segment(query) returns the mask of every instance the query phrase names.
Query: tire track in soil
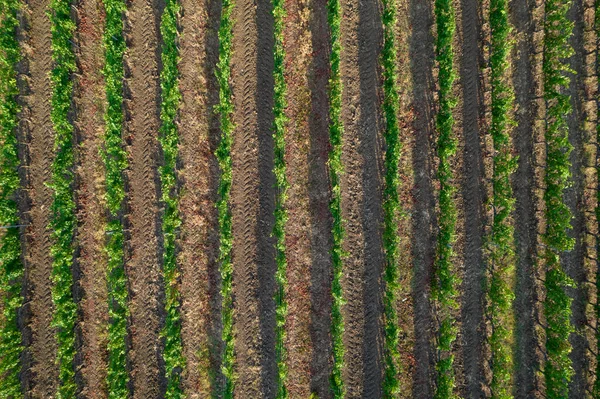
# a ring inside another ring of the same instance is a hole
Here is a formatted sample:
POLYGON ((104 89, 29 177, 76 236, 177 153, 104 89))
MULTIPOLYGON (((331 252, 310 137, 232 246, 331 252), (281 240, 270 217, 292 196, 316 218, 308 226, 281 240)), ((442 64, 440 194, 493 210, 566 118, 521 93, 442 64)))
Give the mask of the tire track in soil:
POLYGON ((382 33, 381 20, 375 3, 346 0, 342 4, 341 36, 342 40, 341 73, 343 87, 342 120, 344 127, 342 161, 344 165, 344 173, 341 177, 342 211, 346 234, 343 247, 347 255, 344 260, 344 276, 342 281, 346 303, 343 308, 345 327, 344 343, 346 348, 344 377, 346 382, 347 398, 379 398, 382 373, 380 355, 382 342, 380 318, 382 307, 380 284, 384 255, 382 249, 381 169, 382 139, 379 135, 380 122, 378 88, 381 82, 377 75, 382 33))
POLYGON ((485 397, 484 389, 486 382, 482 371, 484 362, 483 353, 485 332, 484 327, 485 272, 483 252, 484 236, 484 205, 485 201, 484 170, 480 137, 484 133, 479 127, 485 111, 481 70, 483 65, 481 45, 482 41, 482 16, 481 3, 477 0, 461 0, 460 4, 462 36, 460 66, 460 86, 462 101, 461 117, 462 123, 462 137, 464 141, 461 146, 463 168, 461 182, 462 207, 464 228, 463 260, 464 268, 461 298, 461 357, 464 369, 464 392, 467 398, 480 398, 485 397))
POLYGON ((410 0, 410 9, 412 32, 409 45, 411 72, 413 84, 414 134, 413 159, 414 181, 413 195, 415 207, 412 215, 413 237, 412 255, 414 272, 412 285, 413 291, 415 343, 414 348, 415 365, 413 389, 413 396, 419 399, 433 397, 434 354, 432 346, 432 312, 430 302, 430 292, 433 264, 435 253, 435 232, 436 220, 433 182, 435 165, 432 156, 435 152, 433 138, 435 128, 434 117, 435 108, 433 94, 435 90, 435 84, 433 76, 434 58, 434 40, 432 35, 433 19, 432 11, 433 5, 431 1, 410 0))
POLYGON ((586 71, 584 41, 584 0, 574 0, 569 13, 569 19, 574 22, 574 27, 570 42, 574 50, 574 54, 570 59, 570 65, 576 74, 571 75, 571 83, 569 89, 573 111, 568 118, 569 140, 573 147, 571 155, 571 168, 573 184, 565 190, 565 202, 573 214, 571 235, 575 240, 574 250, 561 254, 561 260, 564 264, 565 270, 578 286, 569 290, 569 296, 573 298, 571 322, 577 333, 571 334, 570 341, 573 348, 571 356, 575 373, 570 384, 569 397, 576 398, 586 398, 586 393, 591 392, 590 379, 590 345, 585 334, 588 323, 586 308, 591 301, 589 296, 588 271, 589 264, 585 261, 586 249, 586 212, 591 218, 594 212, 584 205, 585 198, 584 147, 596 131, 586 132, 584 124, 586 116, 584 107, 586 89, 585 84, 586 71))
POLYGON ((24 168, 25 196, 21 208, 24 213, 22 217, 26 228, 23 248, 25 272, 24 294, 25 304, 22 309, 23 342, 26 349, 23 355, 22 382, 26 398, 47 399, 55 396, 58 384, 58 368, 55 363, 56 351, 55 330, 50 326, 53 308, 51 292, 51 281, 52 259, 50 253, 51 238, 48 227, 51 215, 52 191, 46 184, 51 180, 51 164, 54 157, 53 146, 54 135, 50 118, 51 106, 51 84, 49 74, 52 68, 51 37, 51 24, 48 16, 49 2, 42 0, 25 1, 19 36, 23 57, 19 67, 20 101, 22 108, 20 116, 20 134, 25 143, 22 150, 24 168))
POLYGON ((80 309, 82 321, 78 327, 76 345, 80 348, 75 359, 77 372, 76 377, 81 388, 81 395, 90 399, 102 399, 107 397, 106 385, 107 343, 108 309, 104 246, 104 201, 102 200, 105 190, 103 179, 104 169, 101 157, 98 156, 104 137, 104 115, 106 104, 104 89, 104 80, 101 72, 104 62, 102 39, 102 29, 105 17, 102 2, 98 0, 81 0, 75 9, 77 25, 75 36, 75 47, 79 74, 75 74, 74 105, 76 116, 75 127, 77 136, 76 165, 76 200, 78 221, 76 263, 80 271, 79 286, 80 309))
POLYGON ((539 304, 536 305, 538 288, 540 283, 535 281, 537 273, 536 254, 538 227, 536 196, 536 170, 534 150, 534 123, 540 112, 540 105, 536 98, 536 80, 540 77, 535 75, 536 56, 533 50, 537 50, 541 60, 541 50, 534 44, 539 41, 534 39, 535 28, 534 13, 536 5, 534 0, 523 1, 513 0, 510 5, 516 41, 513 59, 513 82, 516 108, 515 117, 514 144, 518 157, 518 166, 513 177, 514 194, 516 199, 515 210, 515 220, 519 221, 515 226, 516 253, 517 257, 515 298, 514 305, 516 317, 515 386, 515 398, 537 398, 540 378, 537 372, 541 366, 538 354, 540 344, 536 331, 539 320, 539 304))
POLYGON ((286 340, 288 376, 287 389, 290 398, 308 398, 310 394, 310 386, 311 378, 310 369, 315 343, 311 339, 311 305, 310 301, 311 275, 311 211, 309 191, 310 171, 310 127, 309 123, 311 107, 310 91, 308 82, 312 51, 310 25, 310 0, 288 0, 284 3, 287 14, 284 30, 284 48, 286 52, 285 67, 285 76, 288 90, 286 115, 288 119, 286 126, 286 151, 287 177, 289 184, 287 203, 288 219, 286 229, 286 246, 288 287, 286 293, 288 304, 288 319, 286 323, 286 340))
POLYGON ((329 53, 330 37, 327 19, 327 0, 309 0, 311 9, 310 22, 312 53, 308 76, 308 85, 310 93, 311 109, 309 116, 310 141, 308 158, 309 168, 308 190, 309 194, 311 239, 310 237, 311 259, 310 286, 311 320, 310 334, 313 345, 313 352, 311 362, 311 392, 316 394, 320 399, 332 398, 328 383, 332 368, 331 321, 331 292, 332 266, 330 252, 332 248, 332 218, 328 208, 332 193, 323 187, 331 187, 327 164, 329 149, 329 115, 328 82, 330 76, 329 53))
POLYGON ((126 186, 127 190, 128 211, 127 222, 128 238, 126 270, 129 282, 130 332, 131 342, 129 358, 131 373, 130 387, 134 399, 155 399, 162 395, 165 388, 161 368, 159 331, 162 326, 161 288, 159 246, 158 178, 157 167, 159 115, 159 85, 158 81, 159 51, 159 19, 163 5, 157 0, 129 2, 125 22, 127 49, 125 56, 126 90, 128 94, 126 102, 126 128, 129 163, 126 186))
POLYGON ((232 197, 234 290, 236 314, 234 318, 236 339, 235 346, 238 378, 236 392, 236 398, 272 397, 275 393, 274 314, 274 241, 271 235, 274 219, 274 193, 272 123, 273 82, 272 78, 273 22, 269 0, 242 0, 236 6, 233 44, 232 77, 235 109, 234 116, 235 129, 232 152, 233 170, 232 197))
POLYGON ((179 183, 182 189, 180 208, 182 220, 179 258, 181 273, 181 303, 183 352, 186 359, 186 369, 182 377, 182 386, 189 399, 209 398, 218 392, 221 380, 220 367, 221 337, 220 302, 219 298, 220 280, 218 257, 219 238, 216 202, 219 177, 218 164, 214 154, 220 136, 218 116, 213 110, 219 99, 218 85, 216 81, 215 68, 218 57, 218 29, 222 2, 215 0, 207 0, 200 2, 193 0, 183 0, 180 24, 181 28, 180 51, 181 59, 179 65, 180 76, 179 85, 182 97, 178 123, 180 142, 180 160, 179 183))

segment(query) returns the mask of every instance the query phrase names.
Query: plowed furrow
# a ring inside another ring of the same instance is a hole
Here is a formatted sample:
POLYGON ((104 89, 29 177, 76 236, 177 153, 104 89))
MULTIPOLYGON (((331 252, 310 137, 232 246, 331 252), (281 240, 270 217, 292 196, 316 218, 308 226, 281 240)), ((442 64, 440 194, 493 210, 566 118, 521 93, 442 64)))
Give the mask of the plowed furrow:
POLYGON ((307 155, 310 149, 310 113, 312 105, 308 80, 312 49, 309 23, 310 13, 310 0, 287 0, 284 5, 288 16, 284 29, 284 47, 286 54, 285 66, 286 82, 288 89, 288 107, 286 113, 288 120, 285 131, 287 176, 289 184, 287 204, 288 218, 286 229, 286 246, 288 287, 285 294, 288 302, 288 320, 286 324, 287 339, 285 344, 288 356, 288 391, 291 398, 300 397, 309 397, 311 390, 310 384, 311 380, 310 363, 313 355, 315 342, 311 340, 311 304, 310 299, 311 277, 311 213, 309 188, 310 174, 310 166, 307 155))
POLYGON ((332 219, 329 211, 330 191, 322 188, 330 186, 327 164, 329 144, 329 120, 328 81, 330 76, 329 61, 329 48, 330 40, 327 16, 327 0, 310 0, 310 23, 312 54, 308 80, 308 86, 310 91, 311 111, 309 117, 310 138, 308 155, 309 173, 308 187, 311 212, 310 219, 311 236, 310 241, 311 255, 310 290, 311 312, 311 340, 314 344, 311 366, 311 390, 322 399, 328 399, 332 396, 329 387, 329 377, 331 373, 332 348, 330 335, 331 327, 331 279, 332 219))
POLYGON ((432 339, 432 316, 429 298, 435 249, 435 233, 434 226, 436 225, 434 189, 432 184, 434 164, 432 158, 434 147, 432 142, 434 130, 434 101, 433 96, 434 86, 433 77, 434 43, 431 31, 433 23, 432 2, 412 0, 410 4, 410 11, 412 27, 409 49, 413 87, 413 108, 415 113, 413 126, 415 139, 413 154, 414 185, 413 194, 415 207, 412 215, 413 237, 412 255, 414 272, 413 279, 413 289, 415 344, 414 348, 415 366, 413 392, 415 398, 432 398, 433 354, 431 345, 432 339))
POLYGON ((260 332, 260 311, 257 250, 258 242, 256 235, 258 225, 259 205, 259 152, 258 121, 255 95, 257 88, 257 41, 256 8, 254 1, 245 0, 236 3, 233 48, 232 82, 235 108, 234 121, 236 128, 234 135, 232 153, 233 162, 232 205, 233 230, 234 304, 234 319, 236 335, 236 368, 238 377, 236 389, 236 397, 262 397, 261 358, 262 338, 260 332))
POLYGON ((56 343, 54 336, 55 330, 50 326, 53 306, 51 294, 51 274, 50 235, 49 226, 52 198, 51 190, 46 186, 50 181, 53 156, 53 134, 50 116, 51 87, 49 76, 52 66, 50 21, 47 14, 49 2, 34 0, 25 4, 26 31, 23 32, 21 45, 25 50, 25 67, 19 79, 27 86, 20 92, 25 93, 20 100, 23 107, 21 117, 21 127, 27 142, 26 170, 27 194, 29 209, 24 250, 25 268, 25 325, 27 330, 24 335, 28 353, 25 356, 23 381, 25 390, 30 398, 53 398, 57 390, 56 343))
POLYGON ((128 200, 129 211, 128 220, 130 239, 130 256, 126 265, 130 287, 131 298, 130 302, 131 320, 130 330, 131 338, 131 357, 133 398, 150 399, 160 397, 162 390, 160 377, 159 354, 160 342, 158 334, 161 325, 159 311, 160 283, 159 279, 160 265, 158 257, 157 222, 157 192, 156 169, 158 122, 158 87, 157 54, 158 35, 156 20, 159 9, 154 0, 139 3, 133 2, 129 8, 130 46, 126 55, 126 63, 130 66, 131 75, 126 78, 131 94, 129 106, 130 119, 127 126, 127 131, 131 139, 131 144, 129 149, 130 169, 127 174, 129 187, 128 200))
POLYGON ((484 394, 483 390, 485 383, 482 371, 483 363, 483 340, 485 336, 483 328, 484 290, 485 268, 483 254, 484 217, 483 212, 485 190, 483 178, 484 174, 480 136, 484 133, 479 129, 480 115, 485 112, 482 95, 481 68, 481 3, 475 0, 461 0, 462 36, 460 70, 460 82, 462 94, 462 110, 461 108, 463 146, 462 150, 463 164, 461 189, 463 198, 464 226, 464 274, 462 288, 462 339, 460 343, 463 349, 462 354, 465 378, 465 393, 467 398, 481 398, 484 394))
POLYGON ((218 99, 218 90, 215 77, 215 67, 218 55, 218 41, 216 35, 220 13, 220 1, 208 0, 203 2, 183 0, 182 5, 180 54, 181 58, 179 69, 181 73, 179 85, 182 96, 179 125, 181 166, 180 175, 182 190, 180 209, 182 219, 179 262, 181 270, 182 320, 182 338, 186 369, 182 377, 182 386, 189 399, 207 398, 217 389, 216 378, 211 378, 219 368, 220 348, 220 309, 217 303, 220 276, 217 261, 219 243, 216 203, 217 198, 218 168, 214 153, 219 136, 217 115, 212 110, 218 99))
POLYGON ((82 394, 89 399, 99 399, 106 398, 106 339, 108 320, 108 310, 106 276, 106 258, 103 251, 104 239, 104 225, 102 197, 105 191, 102 183, 104 170, 101 158, 98 156, 104 133, 104 122, 103 118, 105 107, 104 82, 101 73, 103 65, 102 30, 104 19, 101 2, 96 0, 84 0, 78 5, 77 12, 78 27, 76 33, 76 52, 79 73, 76 77, 74 104, 76 112, 76 129, 80 150, 78 159, 76 200, 78 211, 78 220, 77 239, 79 251, 77 260, 81 273, 80 285, 82 292, 81 310, 83 321, 80 328, 81 346, 76 362, 80 367, 78 377, 83 385, 82 394))

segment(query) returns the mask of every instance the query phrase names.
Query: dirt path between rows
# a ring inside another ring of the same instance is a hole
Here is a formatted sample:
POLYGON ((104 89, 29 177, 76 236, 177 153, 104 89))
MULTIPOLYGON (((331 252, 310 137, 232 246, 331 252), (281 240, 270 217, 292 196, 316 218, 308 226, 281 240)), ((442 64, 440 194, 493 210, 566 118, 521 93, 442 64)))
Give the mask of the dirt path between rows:
POLYGON ((432 345, 432 317, 430 301, 430 291, 435 248, 436 205, 432 180, 435 175, 433 155, 435 151, 433 140, 435 127, 434 120, 435 105, 433 95, 435 91, 435 83, 433 75, 434 59, 434 40, 432 34, 433 22, 433 5, 431 1, 410 0, 410 9, 412 32, 409 49, 413 87, 414 130, 415 140, 413 150, 414 187, 413 194, 415 207, 412 215, 413 229, 413 240, 412 253, 414 273, 412 286, 413 292, 415 343, 414 348, 415 366, 413 389, 413 396, 419 399, 431 398, 433 394, 434 355, 432 345))
POLYGON ((341 176, 342 212, 346 234, 344 241, 344 249, 348 255, 344 259, 343 295, 346 302, 343 309, 345 328, 345 354, 344 375, 348 398, 378 397, 381 380, 381 371, 378 357, 382 340, 379 318, 382 308, 379 286, 383 263, 383 257, 380 226, 382 225, 380 164, 381 158, 380 116, 378 102, 378 59, 382 36, 381 20, 374 3, 348 0, 342 2, 341 38, 342 42, 341 73, 343 87, 342 118, 344 129, 342 160, 345 173, 341 176))
POLYGON ((127 252, 126 272, 129 280, 131 349, 129 358, 131 367, 131 388, 135 399, 158 399, 165 390, 162 381, 159 332, 161 325, 161 282, 160 273, 162 260, 159 256, 158 189, 157 163, 158 153, 159 105, 158 56, 159 37, 158 24, 162 6, 158 0, 138 1, 129 4, 126 22, 126 40, 128 47, 125 57, 126 87, 130 95, 126 103, 126 128, 129 162, 127 174, 127 185, 128 213, 127 224, 129 243, 127 252))
POLYGON ((179 245, 180 251, 178 259, 181 271, 182 319, 182 337, 186 368, 182 380, 183 390, 190 399, 208 398, 217 393, 220 386, 221 376, 219 372, 221 343, 220 300, 220 274, 217 262, 219 243, 216 202, 219 174, 218 165, 214 153, 220 136, 218 116, 214 111, 219 95, 215 72, 215 66, 218 59, 218 30, 221 8, 221 1, 213 0, 198 1, 192 0, 182 0, 181 31, 179 70, 181 74, 179 83, 182 99, 179 115, 180 161, 179 179, 182 190, 180 205, 182 224, 179 245))
POLYGON ((483 355, 485 333, 483 329, 484 305, 485 294, 484 287, 486 278, 483 251, 485 218, 484 213, 485 196, 483 154, 480 138, 486 133, 480 126, 485 110, 482 75, 483 59, 482 49, 483 43, 482 23, 483 25, 482 2, 475 0, 460 0, 460 30, 462 34, 460 45, 460 57, 457 61, 457 68, 460 75, 459 82, 462 100, 457 110, 461 115, 456 119, 462 122, 461 130, 462 142, 459 146, 459 155, 463 164, 458 177, 462 199, 461 218, 463 247, 462 260, 464 264, 464 273, 461 292, 461 333, 460 340, 462 362, 464 370, 464 396, 468 398, 485 398, 484 388, 485 384, 483 369, 484 360, 483 355))
POLYGON ((539 327, 539 305, 536 305, 540 283, 534 280, 537 275, 536 252, 538 237, 538 221, 536 214, 539 210, 535 184, 539 181, 535 175, 537 158, 534 153, 534 137, 541 124, 534 122, 543 116, 543 101, 536 101, 536 96, 540 96, 539 85, 535 80, 542 80, 536 63, 541 63, 541 43, 539 17, 534 14, 536 7, 534 0, 516 1, 511 2, 512 20, 516 42, 513 59, 513 83, 515 91, 516 108, 515 119, 517 123, 514 133, 514 145, 519 156, 517 169, 513 177, 513 184, 516 201, 515 216, 515 231, 517 262, 516 297, 514 306, 516 317, 515 388, 515 398, 535 398, 539 396, 540 380, 540 343, 537 331, 539 327), (536 28, 538 32, 534 40, 536 28))
POLYGON ((55 364, 56 352, 55 329, 50 327, 53 308, 51 293, 51 281, 52 259, 50 253, 51 239, 48 227, 51 216, 52 190, 47 186, 51 178, 51 166, 53 158, 53 130, 50 118, 52 93, 49 73, 52 69, 51 48, 51 24, 47 13, 50 2, 42 0, 32 0, 24 4, 23 20, 20 35, 20 42, 24 56, 19 73, 22 112, 20 116, 20 130, 25 143, 24 160, 26 193, 28 206, 28 213, 22 217, 26 225, 24 250, 25 270, 25 280, 24 293, 26 304, 23 309, 24 343, 26 349, 23 359, 23 385, 26 397, 31 398, 49 399, 55 396, 57 387, 58 369, 55 364))
POLYGON ((273 22, 270 2, 266 0, 244 0, 237 3, 234 12, 235 23, 234 28, 232 70, 232 84, 235 110, 234 115, 235 130, 232 150, 233 168, 233 181, 231 190, 233 225, 233 251, 235 314, 234 319, 236 335, 235 347, 238 377, 236 391, 237 398, 270 397, 275 396, 274 317, 274 242, 271 235, 274 218, 274 195, 272 123, 273 80, 272 76, 273 22))
POLYGON ((286 162, 289 187, 287 203, 288 219, 286 229, 286 244, 288 267, 287 275, 288 287, 286 294, 288 305, 288 319, 286 325, 286 346, 288 353, 288 390, 290 398, 309 398, 311 391, 311 375, 310 368, 315 344, 311 339, 311 305, 310 301, 311 271, 311 210, 309 193, 310 165, 309 155, 310 145, 310 127, 309 122, 311 107, 310 90, 308 81, 312 53, 310 23, 310 0, 288 0, 284 3, 287 14, 284 32, 284 44, 286 53, 285 66, 286 81, 288 89, 288 100, 286 131, 286 162))
POLYGON ((565 191, 565 202, 573 213, 571 237, 575 238, 575 247, 573 251, 563 254, 561 258, 567 273, 577 284, 577 288, 570 289, 569 295, 573 298, 571 322, 577 333, 571 335, 570 339, 573 349, 571 353, 575 374, 570 385, 569 397, 576 398, 586 397, 592 392, 595 367, 594 351, 595 345, 595 338, 590 325, 594 317, 590 310, 591 296, 594 289, 593 284, 596 265, 589 261, 589 250, 594 254, 595 241, 593 235, 587 235, 589 228, 595 224, 595 203, 589 200, 596 197, 596 191, 590 188, 594 186, 594 164, 584 165, 589 157, 585 155, 586 146, 595 146, 596 122, 585 123, 590 116, 586 107, 586 102, 592 100, 596 87, 595 82, 589 82, 586 77, 595 74, 593 57, 589 70, 587 66, 586 59, 589 47, 594 48, 596 40, 590 41, 588 34, 594 29, 592 17, 584 18, 585 2, 593 14, 593 4, 584 0, 574 0, 568 18, 574 22, 574 27, 571 43, 575 53, 570 60, 570 64, 575 73, 571 77, 569 92, 573 111, 568 117, 569 139, 574 148, 571 154, 571 168, 573 184, 565 191), (592 176, 583 168, 588 165, 592 172, 592 176))
POLYGON ((311 107, 309 117, 309 125, 310 133, 308 155, 309 170, 308 185, 311 235, 310 239, 311 257, 310 287, 311 317, 310 335, 314 346, 311 362, 311 391, 321 399, 329 399, 331 396, 329 380, 332 364, 332 352, 330 332, 331 326, 331 288, 332 268, 330 252, 332 248, 332 218, 328 208, 332 193, 324 187, 330 187, 327 164, 329 148, 329 117, 328 82, 330 75, 329 58, 330 38, 327 20, 327 0, 310 0, 310 22, 312 53, 308 79, 311 107))
POLYGON ((107 362, 106 339, 108 320, 108 311, 106 273, 106 258, 103 248, 105 240, 104 231, 104 203, 102 199, 105 192, 103 180, 104 168, 99 152, 103 141, 106 100, 102 70, 104 63, 102 40, 104 21, 104 10, 101 0, 81 0, 76 9, 77 30, 75 36, 77 62, 79 73, 75 78, 74 105, 76 112, 76 130, 78 145, 76 155, 77 189, 76 196, 78 225, 76 238, 78 246, 77 263, 81 272, 80 285, 83 297, 80 303, 81 315, 83 320, 78 331, 80 349, 76 358, 76 364, 79 369, 77 377, 81 386, 81 395, 91 399, 106 399, 106 366, 107 362))

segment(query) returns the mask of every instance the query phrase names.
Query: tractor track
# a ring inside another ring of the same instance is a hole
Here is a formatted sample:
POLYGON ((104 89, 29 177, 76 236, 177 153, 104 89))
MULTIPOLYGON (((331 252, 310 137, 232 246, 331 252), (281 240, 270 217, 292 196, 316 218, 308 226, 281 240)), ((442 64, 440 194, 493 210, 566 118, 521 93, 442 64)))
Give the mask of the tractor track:
POLYGON ((310 145, 310 127, 309 122, 311 107, 310 92, 308 81, 312 50, 310 25, 310 0, 286 0, 285 5, 287 16, 284 29, 285 63, 285 73, 288 90, 288 107, 286 113, 288 120, 285 131, 287 178, 289 183, 288 198, 285 205, 288 212, 288 218, 286 230, 286 252, 288 264, 287 276, 288 286, 286 293, 288 308, 288 318, 286 324, 286 340, 288 376, 287 388, 290 397, 309 398, 311 390, 311 377, 310 368, 315 344, 311 339, 311 305, 310 300, 311 276, 311 210, 309 193, 310 165, 309 155, 310 145))
POLYGON ((81 387, 81 396, 91 399, 103 399, 107 397, 106 384, 107 345, 106 337, 108 322, 108 308, 104 245, 104 220, 103 213, 105 205, 102 199, 105 192, 103 180, 104 167, 101 159, 98 155, 103 141, 104 129, 104 114, 106 106, 103 77, 101 73, 104 62, 102 42, 102 29, 105 17, 102 2, 97 0, 81 0, 76 9, 77 30, 75 34, 77 63, 79 73, 75 75, 74 96, 74 105, 76 117, 75 127, 77 136, 76 159, 76 197, 78 226, 76 240, 77 244, 76 261, 81 274, 79 284, 81 292, 80 309, 82 321, 78 327, 78 344, 80 348, 76 357, 77 380, 81 387))
POLYGON ((271 397, 274 378, 272 371, 275 364, 273 332, 266 329, 274 330, 274 242, 271 236, 274 205, 273 151, 272 132, 272 61, 264 60, 266 50, 273 48, 273 21, 268 0, 244 0, 236 3, 233 45, 232 72, 235 129, 232 149, 233 171, 233 181, 231 190, 233 227, 234 306, 235 310, 234 324, 236 340, 235 344, 238 380, 235 397, 271 397))
POLYGON ((20 116, 20 134, 25 143, 21 152, 23 156, 25 191, 24 203, 21 207, 23 223, 26 227, 23 250, 25 271, 24 295, 25 303, 22 309, 23 342, 24 346, 22 382, 26 398, 48 399, 55 396, 58 385, 58 368, 55 363, 57 346, 55 338, 55 329, 51 327, 53 307, 51 292, 51 285, 52 258, 50 254, 51 240, 49 226, 51 215, 52 191, 47 185, 51 179, 54 137, 50 116, 52 91, 49 73, 53 67, 51 48, 51 24, 48 14, 49 2, 41 0, 25 1, 19 36, 23 57, 19 70, 20 96, 19 101, 22 108, 20 116))
POLYGON ((178 260, 181 272, 181 304, 183 353, 186 360, 186 369, 182 377, 182 386, 189 399, 209 398, 218 391, 221 381, 221 373, 212 371, 220 369, 221 338, 220 303, 219 299, 220 277, 217 259, 219 242, 218 219, 216 204, 219 175, 218 164, 214 154, 220 135, 218 117, 213 108, 219 101, 215 70, 218 57, 218 28, 221 10, 220 2, 216 0, 195 1, 183 0, 181 4, 180 78, 179 85, 182 96, 178 125, 180 140, 180 159, 179 182, 182 191, 180 206, 182 221, 178 260))
POLYGON ((129 354, 131 369, 130 386, 135 399, 158 399, 163 393, 165 388, 162 379, 159 331, 162 326, 161 316, 163 312, 161 306, 162 291, 160 274, 161 266, 159 242, 160 230, 158 204, 158 175, 157 171, 159 114, 159 33, 158 26, 162 6, 158 0, 130 2, 126 16, 126 40, 128 47, 125 55, 126 91, 130 95, 126 102, 126 131, 128 147, 129 165, 126 182, 128 206, 127 224, 128 238, 126 269, 129 282, 129 293, 131 350, 129 354))

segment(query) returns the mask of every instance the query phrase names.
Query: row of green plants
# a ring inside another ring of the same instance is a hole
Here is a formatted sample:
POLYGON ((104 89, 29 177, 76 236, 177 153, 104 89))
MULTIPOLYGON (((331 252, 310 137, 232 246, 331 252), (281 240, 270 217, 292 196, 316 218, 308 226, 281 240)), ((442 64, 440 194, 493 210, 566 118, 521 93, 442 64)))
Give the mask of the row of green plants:
POLYGON ((330 380, 330 385, 334 398, 342 398, 346 395, 343 380, 344 355, 345 351, 343 342, 344 324, 342 313, 342 306, 344 302, 341 282, 343 274, 343 263, 344 253, 343 249, 344 229, 341 208, 341 176, 344 172, 342 160, 342 143, 344 128, 341 118, 342 96, 342 85, 340 69, 341 45, 341 0, 328 0, 327 6, 331 45, 330 60, 329 101, 329 130, 330 150, 328 156, 328 162, 331 190, 331 198, 329 206, 332 217, 332 283, 331 330, 333 362, 330 380))
POLYGON ((276 273, 275 277, 276 283, 275 303, 276 311, 276 333, 275 350, 278 373, 277 386, 277 399, 288 399, 288 394, 286 385, 287 379, 287 353, 285 344, 286 338, 287 302, 285 293, 287 289, 287 264, 285 238, 285 228, 288 218, 286 206, 287 191, 289 186, 286 175, 285 147, 285 127, 287 120, 285 110, 287 105, 286 96, 287 88, 285 78, 285 53, 283 35, 286 12, 284 0, 273 0, 274 34, 274 104, 273 108, 274 118, 273 132, 274 146, 274 164, 273 171, 276 181, 275 185, 276 189, 275 216, 273 234, 276 240, 276 273))
POLYGON ((54 306, 52 326, 56 328, 57 352, 57 361, 59 368, 59 380, 57 398, 75 398, 76 390, 74 360, 76 352, 75 343, 75 325, 77 318, 77 307, 73 294, 73 285, 74 239, 77 221, 74 194, 74 127, 70 120, 73 88, 72 78, 77 69, 72 42, 76 24, 71 18, 71 0, 51 0, 50 11, 52 42, 52 55, 54 66, 51 72, 52 91, 51 108, 51 119, 55 136, 54 141, 55 157, 52 164, 52 180, 49 186, 53 191, 52 215, 50 225, 53 241, 51 248, 51 254, 53 258, 52 269, 52 297, 54 306))
POLYGON ((104 74, 107 105, 105 117, 105 125, 104 145, 100 153, 105 166, 106 202, 108 210, 106 229, 107 281, 109 309, 107 386, 109 399, 121 399, 128 396, 128 388, 129 376, 127 372, 127 324, 129 316, 127 282, 124 265, 124 242, 123 211, 125 197, 124 172, 128 165, 127 158, 122 139, 123 119, 123 80, 124 76, 123 57, 126 47, 123 35, 123 19, 126 8, 125 0, 102 0, 106 16, 103 40, 105 57, 104 74))
POLYGON ((487 290, 487 303, 491 326, 490 346, 492 379, 491 384, 491 399, 512 399, 513 343, 514 315, 512 308, 515 296, 513 289, 515 266, 514 227, 511 218, 515 203, 511 182, 512 174, 516 170, 517 160, 512 154, 511 127, 515 124, 510 111, 514 101, 514 93, 510 84, 510 66, 509 57, 513 44, 510 38, 511 28, 508 11, 508 0, 491 0, 489 17, 491 33, 490 58, 491 80, 491 122, 490 131, 494 145, 493 168, 493 196, 492 200, 493 216, 491 233, 488 238, 489 258, 491 269, 487 290))
POLYGON ((453 369, 454 357, 452 353, 452 346, 457 337, 455 314, 459 306, 457 299, 460 280, 453 265, 457 215, 455 200, 456 187, 453 182, 453 159, 457 149, 457 141, 453 132, 454 120, 452 110, 456 102, 452 93, 455 76, 453 65, 453 44, 455 28, 454 8, 451 0, 436 0, 434 6, 437 36, 435 45, 436 59, 438 65, 439 107, 436 119, 436 126, 438 135, 437 152, 439 160, 438 173, 439 185, 439 226, 431 294, 438 326, 436 341, 437 346, 435 399, 443 399, 454 398, 455 378, 453 369))
POLYGON ((547 355, 544 367, 544 374, 546 385, 546 397, 551 398, 563 398, 567 396, 569 383, 574 373, 570 357, 571 349, 569 338, 574 329, 570 321, 572 300, 566 291, 567 287, 573 286, 574 282, 569 278, 561 264, 560 253, 573 249, 574 241, 568 234, 571 227, 572 213, 563 198, 564 190, 570 184, 571 166, 569 159, 572 147, 568 139, 567 117, 571 111, 570 97, 566 92, 570 83, 570 69, 566 60, 574 53, 569 41, 574 24, 566 16, 572 4, 570 0, 547 0, 545 6, 543 71, 544 97, 546 105, 546 124, 545 129, 546 151, 545 190, 544 197, 546 208, 546 231, 544 235, 545 250, 544 259, 546 267, 544 313, 546 320, 546 347, 547 355))
POLYGON ((399 123, 398 119, 399 105, 399 99, 397 85, 397 55, 395 31, 397 21, 396 12, 396 4, 394 0, 383 0, 383 9, 382 20, 384 31, 384 39, 381 57, 383 77, 383 109, 385 120, 385 127, 384 136, 386 145, 385 158, 385 169, 383 201, 384 220, 383 241, 385 256, 384 280, 385 284, 384 303, 384 321, 385 325, 384 348, 384 378, 382 384, 382 398, 396 398, 400 391, 398 375, 400 371, 399 335, 398 316, 396 311, 399 273, 398 269, 399 251, 398 219, 400 208, 398 190, 399 184, 398 169, 401 146, 399 139, 399 123))
POLYGON ((232 17, 232 12, 235 5, 234 0, 223 0, 218 38, 219 42, 219 58, 216 70, 217 81, 219 85, 220 101, 217 107, 220 116, 221 138, 215 153, 221 172, 218 190, 217 206, 220 236, 219 257, 221 280, 221 300, 222 336, 223 346, 221 362, 221 368, 224 379, 222 390, 222 399, 233 399, 235 379, 233 312, 233 269, 231 253, 233 239, 232 234, 232 217, 230 205, 230 194, 232 182, 232 165, 231 152, 234 128, 233 117, 234 106, 231 85, 230 86, 233 30, 234 21, 232 17))
POLYGON ((179 214, 179 194, 177 188, 178 131, 176 122, 181 96, 178 84, 178 62, 179 58, 178 45, 178 29, 177 22, 180 11, 180 6, 177 0, 166 0, 162 16, 160 28, 162 39, 162 69, 160 73, 161 95, 161 125, 159 139, 163 155, 164 163, 159 169, 161 184, 161 199, 164 205, 164 213, 162 219, 163 249, 163 278, 165 289, 165 324, 161 332, 161 336, 164 341, 163 357, 167 384, 165 395, 166 399, 180 399, 184 397, 181 385, 181 375, 185 366, 185 360, 183 354, 181 331, 181 317, 180 313, 181 301, 179 282, 180 275, 177 260, 176 241, 181 223, 181 218, 179 214))
POLYGON ((20 186, 17 130, 19 107, 17 100, 18 91, 16 66, 20 59, 20 52, 17 40, 18 16, 21 4, 19 0, 0 0, 0 224, 1 228, 0 235, 0 296, 2 312, 0 316, 0 397, 13 399, 22 397, 19 375, 21 368, 22 338, 18 323, 18 314, 23 302, 21 292, 24 269, 21 259, 21 246, 17 198, 20 186))

